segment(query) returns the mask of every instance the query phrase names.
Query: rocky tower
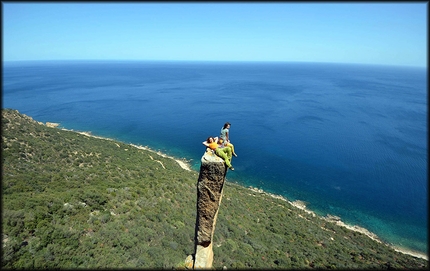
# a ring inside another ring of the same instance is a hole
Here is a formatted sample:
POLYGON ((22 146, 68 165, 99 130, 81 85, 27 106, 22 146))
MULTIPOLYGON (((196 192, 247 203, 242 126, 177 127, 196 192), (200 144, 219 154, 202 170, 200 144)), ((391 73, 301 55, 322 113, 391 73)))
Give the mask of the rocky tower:
POLYGON ((221 202, 227 167, 223 159, 211 152, 205 152, 201 160, 201 164, 197 187, 197 212, 195 236, 195 240, 194 269, 205 268, 212 268, 213 258, 213 236, 218 212, 221 202))

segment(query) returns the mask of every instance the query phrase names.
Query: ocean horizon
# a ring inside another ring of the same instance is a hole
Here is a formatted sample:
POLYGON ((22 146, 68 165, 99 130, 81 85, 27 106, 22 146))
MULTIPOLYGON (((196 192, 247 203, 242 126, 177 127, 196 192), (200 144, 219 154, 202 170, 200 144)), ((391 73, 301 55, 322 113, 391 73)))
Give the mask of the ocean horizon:
POLYGON ((59 123, 65 129, 90 132, 94 135, 149 147, 175 157, 186 159, 194 170, 198 171, 205 148, 201 143, 209 136, 219 136, 222 125, 227 121, 231 123, 230 136, 238 155, 232 162, 235 170, 227 172, 227 180, 247 187, 251 186, 283 197, 291 201, 300 200, 306 203, 308 209, 321 216, 336 215, 347 224, 360 226, 372 232, 388 244, 424 254, 428 253, 427 221, 428 217, 427 178, 428 147, 427 142, 427 68, 349 64, 281 62, 174 62, 152 61, 48 61, 44 62, 3 62, 3 108, 16 109, 38 121, 59 123))

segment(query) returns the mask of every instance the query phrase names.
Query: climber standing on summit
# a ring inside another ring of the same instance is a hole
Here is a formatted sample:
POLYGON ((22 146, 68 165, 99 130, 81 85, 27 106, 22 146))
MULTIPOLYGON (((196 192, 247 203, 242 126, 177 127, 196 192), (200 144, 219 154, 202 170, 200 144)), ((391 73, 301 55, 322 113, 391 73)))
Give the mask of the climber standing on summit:
POLYGON ((232 151, 232 155, 236 157, 237 157, 237 155, 234 150, 234 145, 232 144, 231 143, 229 139, 229 130, 231 126, 232 125, 228 122, 226 122, 222 128, 220 134, 220 138, 223 139, 224 142, 226 146, 230 147, 232 151))

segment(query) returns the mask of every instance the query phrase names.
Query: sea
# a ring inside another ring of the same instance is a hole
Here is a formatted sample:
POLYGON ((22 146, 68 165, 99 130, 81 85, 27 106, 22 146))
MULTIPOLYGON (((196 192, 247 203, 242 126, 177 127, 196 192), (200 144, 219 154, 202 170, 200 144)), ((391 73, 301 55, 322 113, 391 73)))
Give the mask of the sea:
POLYGON ((38 121, 59 123, 61 128, 85 132, 127 143, 139 145, 188 161, 193 170, 198 172, 205 147, 202 142, 210 136, 218 136, 225 122, 231 122, 230 137, 238 156, 231 160, 235 170, 227 172, 227 181, 282 196, 291 201, 304 201, 308 209, 322 216, 331 215, 338 216, 346 224, 362 227, 377 235, 382 241, 393 246, 424 254, 428 254, 428 91, 427 68, 376 65, 296 62, 112 61, 80 61, 29 61, 3 62, 2 83, 2 108, 12 108, 38 121))

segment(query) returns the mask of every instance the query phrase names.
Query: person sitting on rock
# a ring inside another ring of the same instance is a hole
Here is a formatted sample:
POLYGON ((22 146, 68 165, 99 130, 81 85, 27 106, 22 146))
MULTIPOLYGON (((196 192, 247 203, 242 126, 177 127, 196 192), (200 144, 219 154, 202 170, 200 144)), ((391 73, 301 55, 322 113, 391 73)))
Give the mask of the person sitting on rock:
POLYGON ((218 137, 212 138, 214 137, 207 137, 209 138, 205 141, 201 143, 210 149, 210 150, 214 151, 216 155, 217 155, 223 159, 230 170, 234 170, 234 169, 231 164, 232 153, 231 148, 227 147, 223 148, 218 143, 218 137))
POLYGON ((229 136, 229 130, 231 126, 232 125, 228 122, 227 121, 221 129, 220 136, 221 139, 223 139, 225 145, 229 146, 232 150, 232 155, 236 157, 237 157, 237 154, 235 153, 234 146, 230 141, 229 136))
POLYGON ((236 158, 237 156, 234 152, 234 146, 232 144, 225 141, 221 138, 218 139, 218 144, 219 148, 230 148, 231 150, 232 156, 233 154, 236 158))

